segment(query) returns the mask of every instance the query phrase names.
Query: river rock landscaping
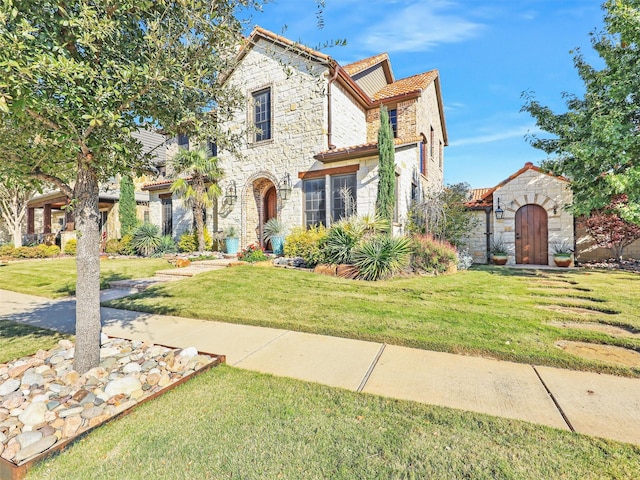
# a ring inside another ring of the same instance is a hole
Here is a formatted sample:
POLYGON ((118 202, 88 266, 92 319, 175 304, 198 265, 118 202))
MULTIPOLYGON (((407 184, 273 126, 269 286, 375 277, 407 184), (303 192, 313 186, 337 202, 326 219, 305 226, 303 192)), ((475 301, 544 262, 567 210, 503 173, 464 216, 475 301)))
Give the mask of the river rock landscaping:
POLYGON ((16 465, 20 465, 50 449, 75 438, 90 429, 127 410, 198 370, 215 362, 219 357, 200 354, 195 348, 173 349, 144 342, 107 337, 103 335, 100 356, 100 365, 81 375, 73 369, 74 345, 70 340, 61 340, 56 347, 48 351, 40 350, 34 355, 6 363, 0 363, 0 457, 16 465))

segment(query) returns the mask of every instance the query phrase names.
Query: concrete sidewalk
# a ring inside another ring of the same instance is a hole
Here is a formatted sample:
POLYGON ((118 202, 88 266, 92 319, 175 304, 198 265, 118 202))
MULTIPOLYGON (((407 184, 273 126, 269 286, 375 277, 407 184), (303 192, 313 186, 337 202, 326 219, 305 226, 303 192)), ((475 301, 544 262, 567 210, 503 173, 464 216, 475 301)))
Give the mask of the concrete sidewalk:
MULTIPOLYGON (((593 373, 581 372, 472 357, 268 328, 247 326, 102 308, 103 329, 108 335, 143 340, 179 347, 194 346, 203 351, 227 355, 228 364, 241 368, 325 384, 346 389, 521 420, 586 434, 640 445, 640 380, 593 373)), ((50 328, 67 333, 73 333, 75 320, 75 299, 66 299, 54 301, 0 290, 0 318, 50 328)), ((104 299, 128 295, 126 291, 111 290, 101 293, 104 299)))

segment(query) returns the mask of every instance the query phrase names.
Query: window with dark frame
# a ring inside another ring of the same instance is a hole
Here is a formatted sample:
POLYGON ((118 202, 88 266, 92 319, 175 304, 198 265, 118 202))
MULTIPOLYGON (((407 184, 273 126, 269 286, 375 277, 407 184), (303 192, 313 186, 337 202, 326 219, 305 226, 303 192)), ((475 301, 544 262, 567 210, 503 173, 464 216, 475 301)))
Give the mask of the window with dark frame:
POLYGON ((307 228, 314 225, 319 224, 326 225, 326 201, 325 178, 322 178, 306 180, 303 183, 304 199, 305 203, 304 207, 305 213, 305 224, 307 228))
POLYGON ((430 159, 434 159, 435 149, 435 132, 433 127, 431 125, 430 130, 430 137, 429 144, 430 142, 429 149, 429 157, 430 159))
POLYGON ((217 151, 217 144, 215 141, 209 140, 208 139, 207 146, 207 147, 212 158, 213 157, 217 157, 218 152, 217 151))
POLYGON ((442 141, 439 141, 439 167, 441 171, 443 168, 443 145, 442 141))
POLYGON ((337 221, 352 214, 356 213, 357 209, 357 197, 356 174, 351 174, 347 175, 337 175, 331 177, 331 196, 332 202, 331 207, 331 214, 332 222, 337 221))
POLYGON ((180 134, 182 135, 178 135, 177 143, 180 148, 189 149, 189 139, 188 135, 186 135, 180 134))
POLYGON ((427 174, 427 145, 425 141, 422 141, 420 147, 420 173, 424 176, 428 175, 427 174))
POLYGON ((397 113, 397 109, 393 109, 388 111, 389 119, 390 122, 392 127, 393 133, 393 138, 397 138, 398 134, 397 113))
POLYGON ((256 129, 255 136, 255 141, 258 142, 271 139, 271 87, 252 93, 254 109, 254 125, 256 129))
POLYGON ((169 196, 168 198, 161 198, 162 212, 162 235, 172 235, 173 226, 172 223, 172 200, 169 196))

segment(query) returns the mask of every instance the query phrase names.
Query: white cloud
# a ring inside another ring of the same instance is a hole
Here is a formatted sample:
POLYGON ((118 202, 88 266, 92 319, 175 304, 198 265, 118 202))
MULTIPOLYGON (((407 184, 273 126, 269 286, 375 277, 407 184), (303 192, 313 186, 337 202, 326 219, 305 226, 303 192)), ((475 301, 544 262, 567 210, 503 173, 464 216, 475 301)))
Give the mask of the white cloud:
POLYGON ((461 42, 477 36, 484 27, 482 23, 476 23, 467 19, 459 12, 456 4, 445 0, 413 2, 401 9, 389 9, 389 15, 366 29, 360 42, 373 51, 386 51, 390 52, 409 51, 427 51, 443 43, 450 43, 461 42))
POLYGON ((449 143, 449 147, 454 147, 485 144, 490 143, 497 142, 514 138, 519 138, 524 139, 525 135, 530 134, 535 134, 541 132, 536 126, 522 126, 520 127, 503 130, 496 129, 492 130, 497 133, 486 134, 482 134, 456 140, 449 143))

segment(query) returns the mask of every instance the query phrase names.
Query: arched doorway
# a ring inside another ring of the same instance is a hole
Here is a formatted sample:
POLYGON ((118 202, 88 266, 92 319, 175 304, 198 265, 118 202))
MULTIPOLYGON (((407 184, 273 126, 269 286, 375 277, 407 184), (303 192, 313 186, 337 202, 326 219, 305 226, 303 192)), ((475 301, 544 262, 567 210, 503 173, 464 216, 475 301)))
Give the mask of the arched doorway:
POLYGON ((523 206, 516 212, 515 221, 515 238, 516 264, 548 265, 548 225, 547 212, 541 206, 533 204, 528 204, 523 206))
MULTIPOLYGON (((261 231, 264 232, 264 224, 271 219, 277 217, 277 192, 276 187, 273 185, 264 193, 263 216, 261 226, 261 231)), ((272 250, 271 241, 266 242, 262 242, 264 248, 268 250, 272 250)))

